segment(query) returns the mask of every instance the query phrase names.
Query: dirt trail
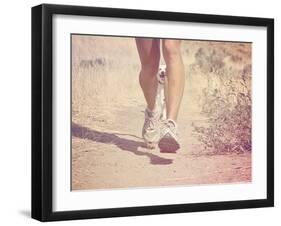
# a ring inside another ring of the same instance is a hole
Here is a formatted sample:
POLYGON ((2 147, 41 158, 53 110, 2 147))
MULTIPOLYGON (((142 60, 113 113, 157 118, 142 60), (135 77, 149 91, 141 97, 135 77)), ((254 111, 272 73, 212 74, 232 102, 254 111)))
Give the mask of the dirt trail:
POLYGON ((176 153, 161 153, 158 148, 153 150, 146 149, 143 141, 140 136, 143 122, 143 113, 144 105, 135 100, 126 101, 127 106, 119 106, 118 104, 110 106, 103 106, 104 109, 91 113, 96 117, 76 115, 73 116, 72 131, 72 189, 95 189, 118 188, 163 186, 176 185, 192 185, 220 183, 251 182, 251 154, 212 155, 202 154, 199 149, 203 147, 196 139, 192 133, 192 123, 203 119, 198 117, 198 113, 190 112, 184 103, 181 111, 185 112, 178 120, 182 143, 181 149, 176 153), (107 112, 108 114, 103 114, 100 112, 107 112))

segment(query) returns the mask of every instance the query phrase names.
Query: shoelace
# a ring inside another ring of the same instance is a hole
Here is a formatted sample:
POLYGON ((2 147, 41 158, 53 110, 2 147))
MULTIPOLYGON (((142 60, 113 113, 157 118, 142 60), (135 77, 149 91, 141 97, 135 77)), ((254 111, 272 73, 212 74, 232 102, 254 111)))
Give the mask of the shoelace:
POLYGON ((154 117, 148 117, 145 121, 145 127, 150 129, 154 129, 156 127, 157 119, 154 117))
POLYGON ((166 126, 173 131, 175 131, 173 130, 177 127, 176 126, 171 120, 168 120, 164 122, 165 126, 166 126))

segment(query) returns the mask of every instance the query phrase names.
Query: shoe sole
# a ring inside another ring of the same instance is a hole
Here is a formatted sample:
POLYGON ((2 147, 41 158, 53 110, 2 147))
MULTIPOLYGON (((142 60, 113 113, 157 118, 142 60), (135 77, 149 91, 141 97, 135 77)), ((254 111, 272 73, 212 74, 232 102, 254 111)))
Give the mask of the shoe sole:
POLYGON ((171 137, 164 137, 159 141, 158 146, 160 150, 160 152, 173 153, 175 153, 180 147, 179 143, 173 138, 171 137))

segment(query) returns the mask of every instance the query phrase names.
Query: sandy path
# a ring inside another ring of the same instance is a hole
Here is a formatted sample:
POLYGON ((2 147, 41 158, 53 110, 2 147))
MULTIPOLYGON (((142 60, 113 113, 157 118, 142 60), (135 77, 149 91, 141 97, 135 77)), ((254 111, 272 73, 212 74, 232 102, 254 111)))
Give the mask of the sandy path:
POLYGON ((251 154, 211 155, 203 154, 199 150, 203 147, 196 139, 192 133, 192 122, 197 122, 203 119, 193 112, 187 112, 189 110, 184 108, 180 110, 185 112, 179 119, 180 131, 182 135, 182 148, 176 153, 161 153, 159 149, 152 150, 146 149, 140 135, 143 122, 143 113, 144 105, 133 100, 127 101, 127 106, 106 106, 103 112, 111 112, 106 116, 96 111, 93 113, 94 117, 77 115, 73 117, 72 132, 72 189, 94 189, 159 186, 178 185, 185 185, 244 182, 250 182, 251 178, 251 154), (79 121, 84 123, 79 125, 79 121))

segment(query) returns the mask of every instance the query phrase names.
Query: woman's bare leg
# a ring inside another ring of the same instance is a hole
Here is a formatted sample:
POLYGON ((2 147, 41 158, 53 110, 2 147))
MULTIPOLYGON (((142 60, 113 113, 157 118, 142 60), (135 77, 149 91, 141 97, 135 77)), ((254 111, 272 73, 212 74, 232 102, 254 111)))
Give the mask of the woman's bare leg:
POLYGON ((181 41, 179 40, 175 40, 163 39, 162 47, 163 55, 164 59, 166 63, 166 72, 168 80, 167 101, 167 118, 176 121, 178 114, 183 94, 185 81, 184 72, 184 68, 180 49, 181 41))
POLYGON ((142 38, 136 38, 136 43, 141 63, 141 69, 140 73, 139 78, 140 85, 143 91, 144 96, 147 103, 147 108, 151 111, 153 111, 155 106, 155 99, 157 92, 157 87, 158 83, 157 78, 156 76, 158 71, 160 58, 160 40, 158 39, 142 38))

